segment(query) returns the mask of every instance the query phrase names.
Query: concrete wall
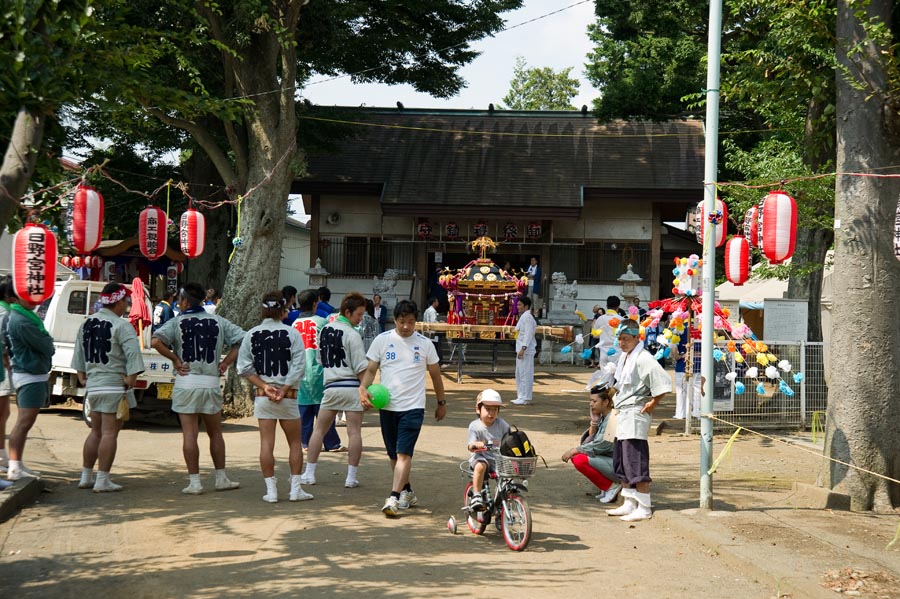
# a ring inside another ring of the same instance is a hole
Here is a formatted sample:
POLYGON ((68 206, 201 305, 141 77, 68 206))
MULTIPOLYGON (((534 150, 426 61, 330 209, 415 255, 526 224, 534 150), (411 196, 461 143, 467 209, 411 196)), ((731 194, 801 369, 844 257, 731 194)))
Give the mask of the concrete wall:
POLYGON ((304 271, 308 270, 310 255, 310 231, 295 221, 289 220, 285 229, 285 233, 281 256, 279 276, 279 289, 289 284, 300 290, 306 289, 309 285, 308 278, 304 271))

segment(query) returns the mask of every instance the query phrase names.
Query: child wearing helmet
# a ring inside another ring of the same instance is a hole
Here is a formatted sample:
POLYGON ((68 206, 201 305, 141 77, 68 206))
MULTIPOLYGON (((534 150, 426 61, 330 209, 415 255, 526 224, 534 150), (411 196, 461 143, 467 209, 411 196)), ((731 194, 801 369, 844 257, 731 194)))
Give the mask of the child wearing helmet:
POLYGON ((470 508, 474 510, 483 509, 484 505, 482 495, 482 491, 486 474, 495 470, 495 459, 492 453, 484 450, 489 446, 498 447, 504 435, 510 431, 510 426, 506 421, 499 417, 499 411, 503 405, 499 392, 489 388, 479 393, 476 399, 476 413, 478 417, 469 424, 467 448, 471 453, 469 461, 473 471, 473 495, 470 500, 470 508))

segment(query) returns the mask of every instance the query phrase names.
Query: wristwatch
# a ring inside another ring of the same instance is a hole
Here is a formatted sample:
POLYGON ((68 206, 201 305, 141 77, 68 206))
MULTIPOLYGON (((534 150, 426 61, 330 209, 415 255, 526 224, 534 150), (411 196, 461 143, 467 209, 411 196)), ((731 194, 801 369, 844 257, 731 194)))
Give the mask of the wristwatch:
POLYGON ((438 406, 442 406, 446 405, 447 401, 442 399, 443 400, 438 400, 437 403, 438 406))

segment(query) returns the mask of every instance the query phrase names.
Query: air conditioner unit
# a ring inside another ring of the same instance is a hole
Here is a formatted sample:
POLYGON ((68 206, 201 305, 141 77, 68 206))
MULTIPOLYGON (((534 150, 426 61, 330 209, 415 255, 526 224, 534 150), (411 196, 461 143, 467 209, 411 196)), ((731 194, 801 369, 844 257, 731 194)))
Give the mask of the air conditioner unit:
POLYGON ((340 213, 336 212, 331 212, 326 218, 326 223, 330 225, 336 225, 340 222, 341 218, 340 213))

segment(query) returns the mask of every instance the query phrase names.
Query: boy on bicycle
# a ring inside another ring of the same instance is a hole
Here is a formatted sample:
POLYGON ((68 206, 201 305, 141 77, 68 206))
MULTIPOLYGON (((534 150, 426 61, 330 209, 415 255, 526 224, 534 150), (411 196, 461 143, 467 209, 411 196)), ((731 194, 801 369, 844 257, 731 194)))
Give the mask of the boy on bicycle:
POLYGON ((473 471, 473 494, 470 499, 469 508, 475 511, 483 510, 484 506, 482 491, 486 474, 495 471, 495 458, 491 451, 484 451, 489 445, 498 448, 504 435, 510 431, 510 425, 498 415, 503 404, 499 392, 489 388, 479 393, 476 399, 476 412, 479 418, 472 421, 468 427, 468 438, 467 447, 471 454, 469 461, 473 471))

